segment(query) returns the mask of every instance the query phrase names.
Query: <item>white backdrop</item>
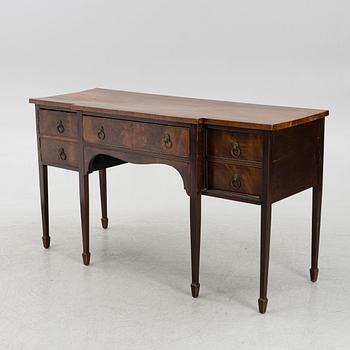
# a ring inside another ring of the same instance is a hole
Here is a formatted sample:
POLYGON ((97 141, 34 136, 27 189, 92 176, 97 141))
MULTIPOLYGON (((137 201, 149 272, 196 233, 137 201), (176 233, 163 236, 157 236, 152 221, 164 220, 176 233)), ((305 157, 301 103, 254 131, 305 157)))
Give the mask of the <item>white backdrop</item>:
POLYGON ((1 117, 0 158, 2 163, 0 199, 0 344, 5 348, 80 348, 157 349, 255 348, 292 349, 296 345, 343 349, 350 340, 344 326, 350 322, 350 259, 349 204, 350 184, 348 96, 350 91, 350 37, 349 6, 347 1, 176 1, 38 1, 0 2, 0 89, 1 117), (193 301, 190 296, 188 200, 180 177, 174 169, 160 165, 124 165, 108 171, 110 229, 107 234, 100 232, 97 176, 93 174, 91 184, 91 241, 92 262, 89 272, 81 266, 80 224, 77 174, 50 168, 50 196, 52 249, 48 252, 41 251, 41 241, 34 107, 28 104, 28 98, 99 87, 143 92, 257 103, 330 109, 330 116, 326 121, 324 192, 320 260, 320 280, 316 286, 308 283, 311 205, 311 192, 307 191, 274 205, 268 314, 262 317, 257 314, 259 231, 259 207, 203 197, 203 232, 200 299, 193 301), (73 301, 79 312, 72 311, 70 287, 74 280, 85 286, 87 273, 98 279, 82 291, 84 297, 73 301), (76 274, 64 274, 57 280, 59 265, 76 274), (113 312, 107 311, 100 298, 101 293, 106 297, 113 312), (47 281, 58 283, 48 292, 47 281), (116 284, 105 285, 112 274, 116 284), (139 289, 150 293, 139 297, 139 289), (83 313, 90 308, 92 314, 83 313))

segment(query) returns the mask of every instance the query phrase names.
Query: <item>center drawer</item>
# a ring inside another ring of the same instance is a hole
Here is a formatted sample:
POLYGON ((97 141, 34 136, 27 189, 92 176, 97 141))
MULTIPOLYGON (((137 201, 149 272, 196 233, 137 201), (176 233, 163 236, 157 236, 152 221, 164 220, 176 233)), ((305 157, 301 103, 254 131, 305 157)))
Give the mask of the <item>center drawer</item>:
POLYGON ((113 146, 136 150, 161 154, 167 154, 184 157, 189 157, 189 128, 129 121, 94 117, 84 116, 83 121, 83 129, 84 141, 94 144, 113 146))

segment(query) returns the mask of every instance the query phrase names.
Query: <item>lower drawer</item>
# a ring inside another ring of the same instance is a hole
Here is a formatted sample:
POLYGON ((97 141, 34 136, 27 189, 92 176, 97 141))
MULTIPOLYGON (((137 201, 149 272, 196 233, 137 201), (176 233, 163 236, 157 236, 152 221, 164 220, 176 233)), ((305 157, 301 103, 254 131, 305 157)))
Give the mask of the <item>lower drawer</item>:
POLYGON ((56 140, 44 138, 40 138, 41 155, 42 163, 46 164, 65 167, 73 168, 78 169, 78 146, 76 142, 56 140))
POLYGON ((217 190, 256 195, 260 195, 261 191, 262 173, 261 168, 242 165, 237 165, 215 162, 207 162, 207 188, 210 190, 217 190))

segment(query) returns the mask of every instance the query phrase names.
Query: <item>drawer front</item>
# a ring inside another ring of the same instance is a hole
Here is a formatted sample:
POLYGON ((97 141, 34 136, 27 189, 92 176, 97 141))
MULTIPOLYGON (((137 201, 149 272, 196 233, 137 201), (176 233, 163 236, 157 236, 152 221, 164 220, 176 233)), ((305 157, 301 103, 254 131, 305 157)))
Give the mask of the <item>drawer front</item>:
POLYGON ((225 130, 213 129, 207 129, 207 155, 209 156, 232 159, 255 161, 262 161, 262 136, 254 134, 231 132, 225 130))
POLYGON ((83 123, 83 128, 84 140, 89 143, 113 146, 161 154, 167 154, 185 157, 189 157, 189 128, 177 127, 137 122, 84 116, 83 123))
POLYGON ((213 162, 208 162, 207 165, 208 176, 207 180, 208 184, 207 185, 208 189, 242 193, 254 195, 261 195, 262 172, 261 168, 254 167, 213 162))
POLYGON ((41 154, 42 162, 46 164, 56 165, 57 166, 61 165, 74 168, 78 168, 78 146, 76 142, 65 141, 42 138, 40 140, 41 154))
POLYGON ((77 138, 78 134, 78 128, 77 117, 75 113, 59 111, 44 110, 40 109, 39 112, 39 131, 41 135, 54 136, 66 137, 71 138, 77 138))
POLYGON ((90 117, 84 116, 83 119, 83 131, 84 141, 95 144, 110 145, 119 147, 132 148, 132 122, 120 120, 107 119, 107 118, 90 117))
POLYGON ((189 129, 184 127, 178 127, 141 123, 135 123, 133 132, 134 148, 136 149, 158 153, 169 154, 177 156, 188 157, 189 155, 189 129))

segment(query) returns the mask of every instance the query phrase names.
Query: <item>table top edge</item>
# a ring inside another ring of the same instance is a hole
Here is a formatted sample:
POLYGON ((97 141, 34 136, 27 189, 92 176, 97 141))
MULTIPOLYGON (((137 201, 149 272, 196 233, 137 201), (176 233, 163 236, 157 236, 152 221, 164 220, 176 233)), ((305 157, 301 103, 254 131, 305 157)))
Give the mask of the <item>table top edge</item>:
MULTIPOLYGON (((249 121, 220 119, 220 114, 213 119, 205 117, 188 116, 180 117, 182 116, 160 113, 150 113, 146 112, 94 106, 82 103, 68 102, 62 99, 63 94, 57 96, 38 98, 29 98, 29 103, 45 107, 55 108, 59 109, 62 108, 70 110, 74 112, 93 113, 102 113, 114 116, 129 116, 132 118, 144 118, 157 121, 158 120, 192 124, 215 125, 269 131, 277 131, 313 121, 319 119, 324 118, 329 115, 329 110, 292 107, 263 105, 244 103, 236 103, 243 105, 250 106, 253 108, 283 108, 307 111, 311 113, 301 117, 282 122, 272 123, 264 123, 253 121, 249 121)), ((120 90, 120 93, 147 95, 151 95, 155 97, 166 98, 177 98, 186 100, 202 101, 217 103, 230 103, 230 101, 210 100, 203 100, 194 98, 147 94, 139 93, 134 93, 120 90)), ((119 92, 118 90, 111 90, 98 88, 83 91, 79 93, 85 93, 97 91, 111 91, 115 93, 119 92)), ((74 94, 65 94, 72 95, 74 94)))

